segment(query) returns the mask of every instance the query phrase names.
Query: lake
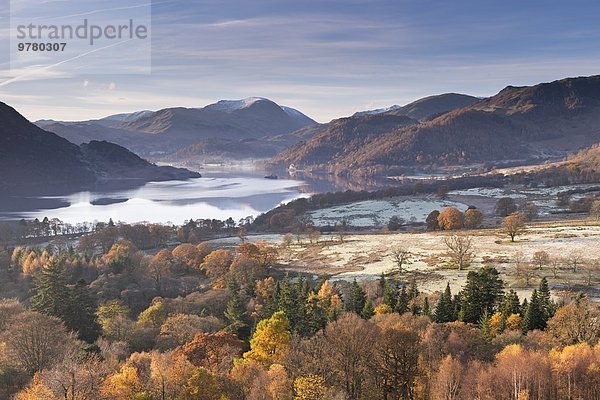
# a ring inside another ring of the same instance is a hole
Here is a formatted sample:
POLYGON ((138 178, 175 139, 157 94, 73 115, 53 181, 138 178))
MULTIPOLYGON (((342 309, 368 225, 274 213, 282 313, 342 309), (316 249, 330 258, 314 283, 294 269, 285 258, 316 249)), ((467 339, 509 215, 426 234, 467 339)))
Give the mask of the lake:
POLYGON ((57 218, 68 223, 72 223, 115 220, 130 223, 146 221, 151 222, 182 224, 185 220, 205 218, 225 220, 230 217, 236 221, 249 216, 256 216, 269 210, 280 204, 302 197, 308 197, 312 189, 305 181, 290 179, 266 179, 261 175, 237 172, 203 172, 203 177, 184 181, 151 182, 134 189, 102 192, 85 191, 63 196, 31 196, 0 200, 0 219, 5 220, 44 218, 57 218))

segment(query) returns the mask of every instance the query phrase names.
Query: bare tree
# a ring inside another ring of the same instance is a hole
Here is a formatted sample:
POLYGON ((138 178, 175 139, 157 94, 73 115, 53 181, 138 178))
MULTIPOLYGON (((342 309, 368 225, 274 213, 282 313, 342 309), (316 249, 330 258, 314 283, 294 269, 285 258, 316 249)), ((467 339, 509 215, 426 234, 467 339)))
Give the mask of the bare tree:
POLYGON ((585 270, 586 274, 586 282, 587 286, 591 286, 593 278, 596 277, 598 272, 600 272, 600 259, 595 259, 593 260, 587 260, 583 262, 583 264, 582 268, 585 270))
POLYGON ((12 319, 7 328, 0 336, 0 341, 5 344, 4 352, 13 365, 32 374, 51 367, 59 363, 78 346, 74 334, 67 332, 61 320, 55 317, 48 316, 40 313, 27 311, 19 314, 12 319))
POLYGON ((449 255, 451 259, 452 264, 456 266, 461 270, 468 266, 472 261, 474 257, 474 251, 472 239, 470 236, 462 235, 455 235, 444 238, 444 242, 449 251, 449 255))
POLYGON ((550 262, 551 268, 553 272, 553 277, 556 278, 557 278, 558 274, 558 272, 560 269, 561 265, 563 262, 563 261, 560 257, 556 256, 555 257, 551 257, 550 262))
POLYGON ((544 251, 538 251, 534 253, 532 258, 532 262, 536 264, 540 270, 546 265, 550 262, 550 257, 548 253, 544 251))
POLYGON ((400 246, 392 251, 392 256, 397 268, 398 272, 401 273, 403 272, 403 267, 407 264, 411 264, 411 258, 412 254, 403 246, 400 246))
POLYGON ((568 264, 574 273, 578 272, 578 267, 579 267, 583 260, 583 258, 582 254, 576 251, 572 251, 569 255, 567 260, 568 264))
POLYGON ((321 234, 321 232, 317 229, 312 229, 309 233, 309 240, 311 244, 318 244, 321 234))

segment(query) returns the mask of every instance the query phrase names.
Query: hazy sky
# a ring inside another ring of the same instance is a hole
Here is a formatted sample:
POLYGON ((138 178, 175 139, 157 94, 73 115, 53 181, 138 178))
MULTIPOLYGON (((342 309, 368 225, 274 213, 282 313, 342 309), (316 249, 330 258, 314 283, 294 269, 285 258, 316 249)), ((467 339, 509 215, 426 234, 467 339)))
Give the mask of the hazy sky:
MULTIPOLYGON (((600 3, 596 1, 488 1, 318 0, 218 0, 210 1, 156 0, 152 8, 152 75, 95 75, 81 71, 65 73, 48 69, 22 77, 8 71, 6 61, 0 65, 0 100, 11 105, 32 120, 47 118, 71 120, 101 117, 112 113, 177 106, 200 107, 218 100, 260 96, 297 108, 318 121, 325 121, 361 110, 406 103, 424 96, 448 92, 457 92, 480 96, 492 95, 507 85, 525 85, 572 76, 600 74, 600 3)), ((102 8, 103 0, 81 0, 102 8)), ((128 0, 120 3, 135 5, 145 0, 128 0)), ((7 35, 5 26, 1 44, 6 48, 7 35)), ((51 0, 57 8, 63 7, 61 0, 51 0)), ((7 14, 0 21, 7 22, 7 14)))

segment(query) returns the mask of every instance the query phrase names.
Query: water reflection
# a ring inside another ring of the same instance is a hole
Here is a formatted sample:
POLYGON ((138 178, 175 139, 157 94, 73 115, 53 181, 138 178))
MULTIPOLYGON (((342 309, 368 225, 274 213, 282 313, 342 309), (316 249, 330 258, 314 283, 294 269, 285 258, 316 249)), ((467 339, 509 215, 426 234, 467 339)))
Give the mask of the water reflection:
POLYGON ((9 219, 58 218, 69 223, 76 223, 86 221, 108 221, 109 217, 116 221, 121 221, 130 223, 144 221, 182 224, 184 220, 204 218, 226 219, 230 217, 236 220, 268 211, 281 203, 310 195, 310 190, 303 181, 284 179, 270 180, 253 174, 205 173, 203 178, 194 179, 186 181, 174 181, 150 183, 134 189, 109 191, 85 191, 63 196, 18 197, 0 196, 4 198, 0 205, 0 219, 9 219), (19 202, 26 207, 18 207, 19 202))

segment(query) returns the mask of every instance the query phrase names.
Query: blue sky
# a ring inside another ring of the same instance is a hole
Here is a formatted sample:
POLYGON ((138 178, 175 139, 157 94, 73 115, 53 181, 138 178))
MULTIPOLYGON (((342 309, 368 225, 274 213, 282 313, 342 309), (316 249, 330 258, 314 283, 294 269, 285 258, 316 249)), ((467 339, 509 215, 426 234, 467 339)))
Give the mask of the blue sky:
MULTIPOLYGON (((66 71, 47 69, 21 77, 22 71, 9 71, 5 60, 0 66, 0 100, 12 105, 32 120, 47 118, 70 120, 94 118, 114 113, 176 106, 199 107, 221 99, 234 99, 255 96, 267 97, 283 105, 291 106, 322 122, 361 110, 405 103, 432 94, 455 92, 486 96, 494 94, 507 85, 525 85, 572 76, 600 74, 600 3, 592 1, 414 1, 392 0, 372 1, 350 0, 290 1, 280 0, 156 1, 152 5, 152 73, 148 75, 105 75, 88 73, 85 69, 66 71)), ((62 0, 50 0, 57 11, 69 13, 62 0)), ((100 9, 107 2, 98 0, 80 0, 100 9)), ((7 48, 5 26, 0 44, 7 48)), ((143 1, 128 0, 120 3, 135 5, 143 1)))

